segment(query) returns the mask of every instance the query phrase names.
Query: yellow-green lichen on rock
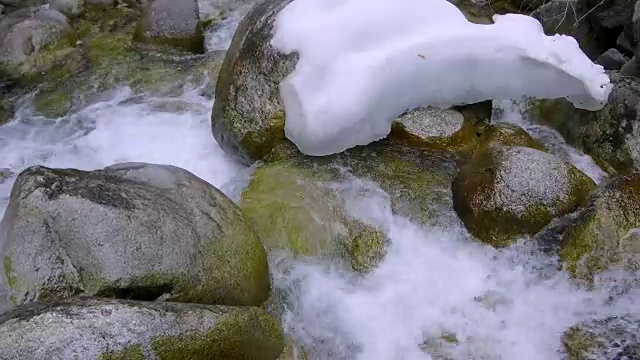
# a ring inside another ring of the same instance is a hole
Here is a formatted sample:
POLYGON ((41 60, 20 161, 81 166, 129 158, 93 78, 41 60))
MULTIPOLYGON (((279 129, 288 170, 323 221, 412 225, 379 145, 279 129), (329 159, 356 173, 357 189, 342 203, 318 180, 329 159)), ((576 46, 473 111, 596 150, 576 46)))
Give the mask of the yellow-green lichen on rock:
POLYGON ((4 314, 0 322, 0 358, 7 359, 33 358, 33 354, 43 353, 51 358, 62 359, 73 358, 78 354, 87 359, 108 360, 180 360, 184 359, 199 360, 219 359, 223 360, 276 360, 284 347, 284 336, 282 327, 278 320, 260 308, 189 304, 183 303, 99 299, 87 297, 75 297, 52 302, 42 302, 21 306, 4 314))
POLYGON ((123 349, 119 351, 113 351, 107 352, 102 354, 98 360, 145 360, 145 357, 141 343, 136 345, 132 345, 123 349))
POLYGON ((246 308, 241 311, 227 313, 218 318, 212 328, 203 333, 199 333, 157 337, 152 340, 151 347, 155 356, 158 360, 181 360, 187 358, 193 360, 225 359, 234 360, 272 360, 277 358, 284 348, 284 334, 281 326, 277 319, 258 308, 246 308))
POLYGON ((569 272, 573 276, 582 284, 588 286, 592 284, 596 275, 615 265, 634 272, 640 269, 640 216, 640 176, 636 174, 630 174, 616 178, 597 191, 581 209, 565 224, 561 224, 557 230, 561 237, 560 259, 569 272))
POLYGON ((513 124, 507 123, 494 123, 485 127, 479 141, 480 147, 491 146, 498 144, 505 146, 519 146, 531 148, 546 152, 547 150, 545 146, 537 140, 532 138, 525 130, 513 124))
POLYGON ((631 314, 623 314, 623 315, 591 320, 587 321, 583 321, 567 329, 563 335, 561 340, 567 360, 589 360, 612 359, 635 359, 640 358, 640 340, 637 336, 640 332, 640 322, 637 317, 631 314))
POLYGON ((490 146, 476 153, 469 163, 461 168, 452 185, 454 208, 468 230, 478 239, 495 247, 504 247, 509 245, 520 235, 535 234, 556 217, 570 213, 582 205, 595 187, 595 183, 578 169, 556 157, 538 150, 524 147, 490 146))
POLYGON ((381 259, 387 247, 378 240, 385 238, 381 230, 374 228, 348 216, 342 206, 341 199, 328 187, 333 174, 327 169, 310 169, 290 161, 277 161, 264 164, 256 169, 248 186, 241 195, 239 206, 245 216, 253 225, 268 250, 286 250, 296 255, 345 259, 355 265, 354 269, 360 271, 368 269, 381 259))

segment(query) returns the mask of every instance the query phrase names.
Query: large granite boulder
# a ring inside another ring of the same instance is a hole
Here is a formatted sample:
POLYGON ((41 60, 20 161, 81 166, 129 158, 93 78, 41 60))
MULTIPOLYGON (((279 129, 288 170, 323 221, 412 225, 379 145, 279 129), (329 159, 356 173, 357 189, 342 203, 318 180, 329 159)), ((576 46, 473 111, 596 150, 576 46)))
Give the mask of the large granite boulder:
POLYGON ((220 71, 216 88, 216 96, 211 117, 213 135, 222 148, 228 153, 249 161, 264 158, 284 135, 285 114, 279 91, 279 84, 294 68, 298 58, 294 55, 286 55, 270 45, 272 35, 273 23, 277 15, 292 0, 262 0, 252 8, 239 24, 220 71))
POLYGON ((283 332, 277 320, 260 308, 250 307, 207 306, 192 304, 147 302, 80 298, 49 304, 36 303, 22 306, 0 316, 0 358, 34 360, 58 359, 145 360, 157 359, 164 360, 197 359, 260 360, 276 360, 284 346, 283 332))
POLYGON ((509 246, 518 235, 535 234, 556 217, 572 212, 584 202, 595 185, 591 179, 572 165, 550 154, 535 149, 519 146, 488 146, 476 153, 469 163, 461 168, 452 185, 454 208, 468 229, 475 237, 496 247, 509 246))
MULTIPOLYGON (((248 163, 265 158, 280 141, 285 138, 285 110, 281 99, 279 86, 280 82, 294 70, 299 56, 295 53, 286 55, 271 45, 275 20, 279 12, 291 2, 291 0, 261 0, 248 12, 239 25, 227 53, 219 75, 216 87, 216 96, 211 116, 212 132, 219 145, 228 153, 248 163)), ((398 119, 395 130, 399 137, 411 141, 413 132, 417 132, 418 141, 440 146, 449 143, 458 144, 473 137, 473 123, 464 126, 459 115, 455 115, 453 110, 442 112, 432 109, 414 109, 398 119), (417 121, 423 118, 428 119, 432 127, 420 129, 417 121)), ((476 115, 478 119, 482 118, 482 105, 476 115)))
POLYGON ((186 170, 171 166, 136 163, 114 165, 98 171, 83 171, 71 169, 52 169, 39 166, 31 167, 19 174, 13 187, 9 206, 0 225, 0 253, 4 266, 4 276, 0 277, 0 309, 40 300, 62 298, 78 294, 147 300, 164 299, 174 301, 227 305, 260 305, 269 295, 270 283, 265 249, 251 227, 246 224, 235 204, 217 189, 186 170))

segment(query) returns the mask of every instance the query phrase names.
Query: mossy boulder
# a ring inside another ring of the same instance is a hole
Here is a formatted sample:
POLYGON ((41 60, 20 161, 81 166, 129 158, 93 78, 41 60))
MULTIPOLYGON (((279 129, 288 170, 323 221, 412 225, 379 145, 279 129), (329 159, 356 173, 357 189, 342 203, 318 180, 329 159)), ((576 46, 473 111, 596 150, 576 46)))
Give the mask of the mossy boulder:
POLYGON ((79 294, 143 300, 163 300, 228 305, 259 305, 269 297, 270 283, 266 252, 257 235, 245 221, 236 205, 217 189, 186 170, 171 166, 137 163, 111 165, 103 170, 85 171, 70 169, 53 169, 37 166, 31 167, 19 174, 13 187, 9 205, 0 225, 1 258, 4 262, 4 276, 0 277, 0 288, 5 294, 0 301, 1 309, 35 301, 57 299, 79 294))
POLYGON ((156 44, 194 53, 204 53, 204 36, 200 21, 198 4, 197 0, 150 0, 145 3, 142 14, 134 35, 134 39, 139 42, 156 44))
POLYGON ((416 148, 443 150, 455 152, 468 155, 474 151, 491 120, 492 106, 491 101, 445 109, 430 107, 420 107, 406 112, 392 123, 390 138, 416 148))
POLYGON ((386 243, 384 234, 381 230, 349 217, 345 212, 338 196, 330 187, 331 174, 324 170, 319 171, 302 167, 288 161, 280 161, 263 165, 256 169, 248 186, 242 194, 239 206, 246 218, 250 220, 268 250, 286 250, 296 255, 311 256, 343 259, 352 264, 355 271, 366 271, 373 267, 386 253, 386 243))
POLYGON ((560 99, 552 100, 537 100, 531 102, 530 115, 533 121, 542 124, 547 125, 558 131, 569 144, 591 156, 602 169, 609 173, 634 171, 640 168, 640 125, 640 79, 616 75, 611 77, 614 86, 606 105, 602 110, 592 112, 575 108, 568 101, 560 99))
POLYGON ((571 360, 630 359, 640 359, 640 318, 631 314, 627 315, 615 316, 582 322, 571 327, 563 334, 562 341, 565 355, 567 356, 567 360, 571 360))
POLYGON ((297 61, 297 55, 285 55, 270 45, 274 21, 277 15, 292 0, 261 0, 247 14, 240 23, 235 33, 231 44, 227 52, 217 81, 215 98, 211 118, 213 136, 224 151, 247 162, 264 158, 280 140, 284 138, 284 128, 285 114, 279 91, 279 83, 292 72, 297 61))
POLYGON ((587 286, 593 283, 595 276, 613 266, 619 266, 631 271, 640 270, 640 174, 630 174, 615 178, 596 191, 587 202, 578 211, 559 220, 557 224, 549 228, 541 236, 552 242, 560 244, 559 255, 568 272, 582 284, 587 286))
POLYGON ((452 152, 429 149, 417 149, 390 139, 386 139, 364 146, 359 146, 338 154, 322 157, 307 156, 300 153, 296 146, 289 141, 281 142, 268 157, 266 161, 284 160, 291 161, 298 166, 310 169, 324 169, 336 180, 348 180, 347 174, 352 174, 364 181, 372 181, 389 196, 394 213, 408 218, 413 221, 428 225, 451 224, 450 221, 456 221, 457 217, 452 207, 451 194, 451 182, 458 170, 459 165, 466 160, 452 152))
POLYGON ((475 154, 469 163, 460 169, 452 185, 454 208, 469 231, 480 240, 496 247, 509 246, 518 235, 535 234, 553 219, 571 212, 583 204, 595 186, 594 182, 577 168, 552 155, 535 149, 518 146, 490 146, 475 154))
POLYGON ((543 151, 547 151, 546 147, 541 143, 530 135, 522 128, 510 123, 497 122, 485 127, 478 141, 478 147, 483 148, 487 146, 501 145, 508 146, 517 146, 526 147, 543 151))
POLYGON ((218 359, 241 360, 276 360, 284 346, 283 330, 277 320, 263 310, 255 307, 206 306, 193 304, 148 302, 79 298, 48 304, 36 303, 22 306, 0 316, 0 358, 41 360, 55 358, 59 359, 140 360, 218 359))
POLYGON ((25 84, 41 81, 38 79, 53 69, 59 72, 74 64, 67 64, 68 56, 75 51, 74 47, 77 37, 70 25, 67 18, 61 13, 54 10, 42 8, 25 8, 12 13, 0 20, 0 82, 14 82, 25 84))

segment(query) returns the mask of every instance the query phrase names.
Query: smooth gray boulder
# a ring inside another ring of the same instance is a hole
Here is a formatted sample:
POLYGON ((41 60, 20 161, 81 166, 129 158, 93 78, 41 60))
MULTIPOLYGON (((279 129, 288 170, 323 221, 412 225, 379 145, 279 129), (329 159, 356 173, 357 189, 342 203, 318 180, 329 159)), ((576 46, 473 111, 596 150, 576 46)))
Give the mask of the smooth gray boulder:
POLYGON ((40 8, 26 8, 14 12, 0 19, 0 82, 14 80, 24 77, 40 76, 44 72, 48 71, 60 64, 73 50, 76 39, 75 34, 65 15, 55 10, 40 8))
POLYGON ((614 48, 611 48, 602 54, 597 58, 596 63, 600 64, 607 70, 620 70, 623 66, 628 60, 620 51, 614 48))
POLYGON ((283 332, 277 320, 260 308, 248 307, 205 306, 192 304, 86 299, 74 299, 54 304, 34 304, 23 306, 0 316, 0 358, 17 360, 80 359, 114 360, 118 359, 137 360, 153 359, 172 360, 188 359, 273 360, 277 358, 284 346, 283 332))
POLYGON ((143 11, 134 35, 134 39, 139 42, 146 43, 152 43, 160 45, 167 45, 174 48, 195 53, 204 53, 204 37, 203 30, 200 25, 199 8, 196 0, 150 0, 145 3, 143 11))
POLYGON ((4 290, 0 302, 0 310, 35 301, 63 298, 78 294, 145 300, 163 299, 173 301, 228 305, 260 305, 269 295, 270 283, 265 249, 255 232, 245 222, 236 205, 219 190, 184 169, 166 165, 126 163, 91 172, 72 169, 54 169, 38 166, 31 167, 19 174, 12 189, 9 205, 0 225, 0 253, 4 266, 4 276, 0 277, 0 289, 4 290))

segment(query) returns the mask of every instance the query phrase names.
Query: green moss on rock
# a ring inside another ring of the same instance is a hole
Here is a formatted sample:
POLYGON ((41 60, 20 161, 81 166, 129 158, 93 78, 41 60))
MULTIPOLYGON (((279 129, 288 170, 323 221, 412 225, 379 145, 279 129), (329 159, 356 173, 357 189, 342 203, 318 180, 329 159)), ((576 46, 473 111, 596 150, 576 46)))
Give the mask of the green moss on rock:
POLYGON ((269 163, 256 169, 248 186, 242 194, 239 205, 245 217, 249 219, 269 250, 286 250, 295 255, 326 257, 343 259, 351 263, 355 271, 365 271, 373 267, 386 253, 385 235, 379 230, 350 217, 345 213, 339 198, 328 186, 328 182, 333 179, 330 171, 319 169, 312 169, 297 165, 289 161, 269 163))
POLYGON ((529 115, 534 122, 540 123, 551 127, 558 131, 569 144, 591 156, 598 165, 609 174, 630 172, 640 168, 640 154, 635 140, 639 136, 636 125, 640 119, 640 83, 636 78, 613 75, 611 77, 614 87, 604 108, 598 111, 589 111, 575 108, 571 103, 563 99, 530 101, 529 115))
POLYGON ((519 146, 531 148, 543 151, 547 151, 546 147, 541 143, 533 138, 523 129, 513 124, 507 123, 495 123, 486 127, 482 133, 479 141, 482 147, 495 145, 512 146, 519 146))
POLYGON ((34 107, 37 113, 49 117, 55 118, 63 116, 72 108, 73 94, 65 91, 61 89, 53 92, 42 92, 36 95, 34 102, 34 107))
POLYGON ((370 271, 378 265, 386 255, 389 245, 389 241, 383 232, 378 229, 370 227, 368 227, 363 230, 358 232, 351 242, 348 252, 353 270, 363 273, 370 271))
POLYGON ((137 345, 132 345, 125 348, 119 351, 114 351, 105 353, 100 356, 99 360, 145 360, 143 349, 141 344, 135 344, 137 345))
POLYGON ((590 193, 595 187, 595 183, 578 169, 552 155, 534 149, 523 147, 490 146, 478 152, 467 165, 461 168, 452 185, 454 208, 468 229, 475 237, 496 247, 504 247, 509 245, 520 235, 535 234, 556 217, 572 212, 585 202, 590 193))
POLYGON ((640 341, 637 336, 640 329, 640 322, 633 315, 629 314, 628 315, 616 316, 582 322, 575 325, 568 329, 562 336, 562 342, 567 360, 588 360, 611 359, 635 359, 640 357, 640 341))
POLYGON ((575 217, 570 218, 557 229, 562 239, 560 253, 561 260, 571 275, 584 285, 591 285, 595 276, 613 265, 618 265, 631 270, 636 270, 640 264, 640 257, 637 251, 640 242, 640 238, 637 233, 640 228, 640 178, 636 173, 616 178, 593 195, 587 204, 578 211, 575 217))
POLYGON ((11 257, 7 255, 7 256, 4 257, 3 264, 4 271, 7 281, 8 284, 10 288, 15 288, 17 285, 17 278, 14 272, 13 263, 11 257))
POLYGON ((187 358, 193 360, 221 359, 238 360, 269 360, 276 359, 284 348, 284 334, 280 324, 275 318, 259 309, 249 309, 245 311, 228 313, 219 318, 213 328, 205 333, 170 336, 162 336, 154 338, 151 345, 154 354, 158 360, 181 360, 187 358))

